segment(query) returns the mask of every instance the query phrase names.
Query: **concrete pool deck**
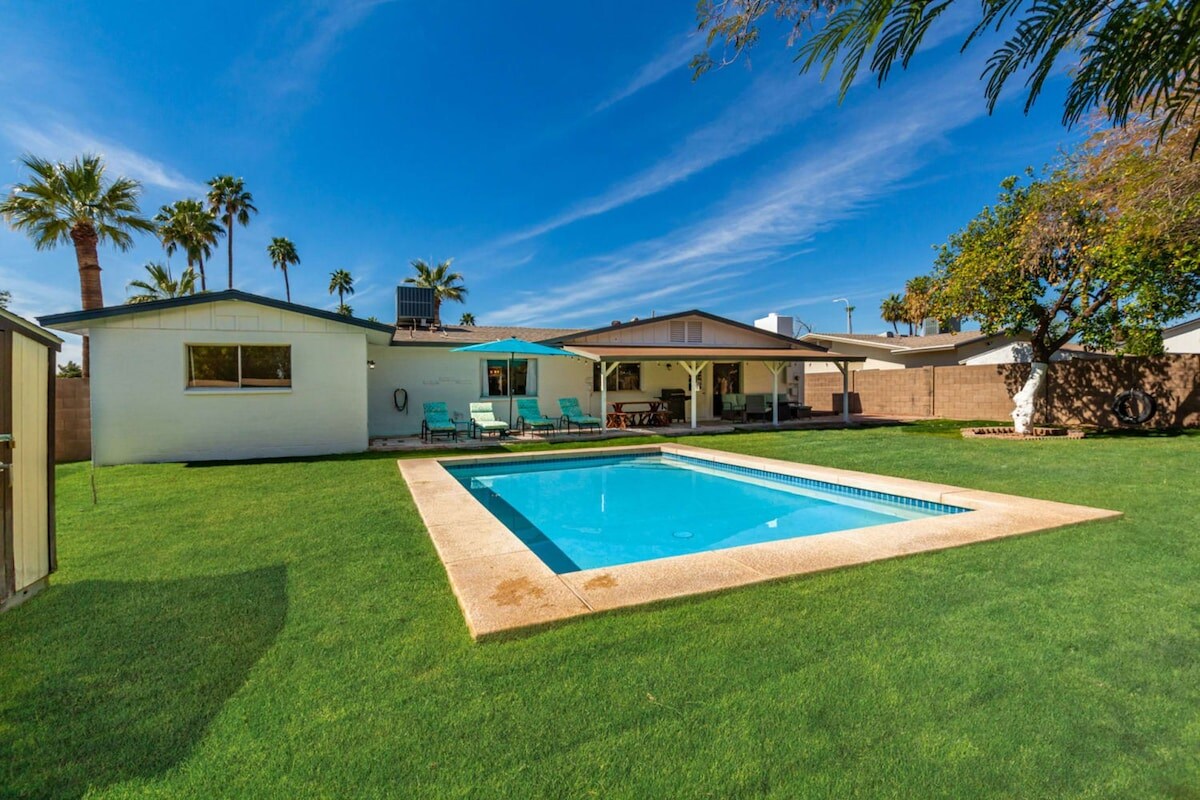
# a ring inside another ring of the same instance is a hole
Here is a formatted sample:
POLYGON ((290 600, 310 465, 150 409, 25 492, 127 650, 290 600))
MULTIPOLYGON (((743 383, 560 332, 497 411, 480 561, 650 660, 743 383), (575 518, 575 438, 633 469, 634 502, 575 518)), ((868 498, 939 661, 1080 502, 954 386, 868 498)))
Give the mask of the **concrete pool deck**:
POLYGON ((1120 512, 879 475, 738 454, 674 443, 651 445, 558 450, 527 453, 398 460, 398 464, 445 569, 473 638, 477 640, 591 613, 707 593, 809 573, 1121 516, 1120 512), (963 507, 971 512, 912 520, 561 574, 555 573, 442 466, 482 464, 497 460, 561 459, 565 456, 634 453, 671 453, 716 460, 728 464, 963 507))

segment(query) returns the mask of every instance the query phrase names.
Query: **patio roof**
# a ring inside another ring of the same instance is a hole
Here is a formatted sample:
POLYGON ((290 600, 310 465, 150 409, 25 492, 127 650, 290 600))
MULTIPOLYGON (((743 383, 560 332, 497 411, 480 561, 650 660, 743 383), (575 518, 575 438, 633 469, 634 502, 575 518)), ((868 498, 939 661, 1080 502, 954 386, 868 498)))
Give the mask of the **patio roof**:
POLYGON ((596 361, 711 361, 769 361, 862 362, 866 360, 866 356, 851 356, 807 347, 801 348, 784 347, 772 348, 707 346, 699 345, 664 346, 610 345, 580 345, 567 345, 566 350, 596 361))

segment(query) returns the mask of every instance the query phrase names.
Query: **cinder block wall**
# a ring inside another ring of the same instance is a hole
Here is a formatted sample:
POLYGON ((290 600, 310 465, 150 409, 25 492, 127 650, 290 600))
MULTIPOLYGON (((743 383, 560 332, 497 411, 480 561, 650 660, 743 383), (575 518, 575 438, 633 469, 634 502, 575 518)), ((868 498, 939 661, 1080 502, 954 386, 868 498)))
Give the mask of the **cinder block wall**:
MULTIPOLYGON (((1146 427, 1200 426, 1200 355, 1172 355, 1152 358, 1133 357, 1051 363, 1043 393, 1037 403, 1036 422, 1049 424, 1121 427, 1110 408, 1115 396, 1124 390, 1138 388, 1155 397, 1159 411, 1146 427)), ((969 420, 1009 420, 1012 410, 1012 397, 1028 378, 1029 364, 1009 364, 918 368, 899 370, 852 370, 849 390, 857 395, 863 414, 884 416, 929 417, 969 420)), ((834 400, 842 391, 841 373, 806 374, 805 402, 819 412, 831 412, 840 405, 834 400)))
POLYGON ((91 454, 90 387, 89 380, 82 378, 57 378, 55 392, 55 458, 58 463, 90 459, 91 454))

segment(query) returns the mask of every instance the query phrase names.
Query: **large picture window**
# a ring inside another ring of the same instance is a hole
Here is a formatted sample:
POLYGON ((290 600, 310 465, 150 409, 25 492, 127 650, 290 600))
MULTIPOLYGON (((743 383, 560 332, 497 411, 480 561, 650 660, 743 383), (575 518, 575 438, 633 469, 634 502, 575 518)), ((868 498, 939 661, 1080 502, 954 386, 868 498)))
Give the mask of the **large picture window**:
POLYGON ((291 388, 291 346, 229 345, 187 345, 188 368, 187 389, 219 388, 240 389, 265 388, 291 388))
MULTIPOLYGON (((509 365, 508 359, 489 359, 483 362, 483 384, 481 394, 488 397, 508 396, 509 365)), ((530 396, 536 394, 536 359, 513 359, 511 369, 511 392, 513 396, 530 396)))
MULTIPOLYGON (((641 364, 637 362, 619 364, 617 368, 607 376, 607 391, 641 391, 641 364)), ((601 374, 599 361, 593 365, 593 386, 597 392, 600 388, 601 374)))

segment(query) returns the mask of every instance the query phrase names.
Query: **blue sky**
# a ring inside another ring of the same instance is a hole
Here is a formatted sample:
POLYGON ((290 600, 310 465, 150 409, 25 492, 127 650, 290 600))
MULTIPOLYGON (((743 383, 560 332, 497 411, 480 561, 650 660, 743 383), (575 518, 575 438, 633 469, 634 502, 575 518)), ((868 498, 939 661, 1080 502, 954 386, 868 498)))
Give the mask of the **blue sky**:
MULTIPOLYGON (((470 289, 466 306, 448 308, 447 318, 471 310, 480 323, 581 326, 695 307, 749 321, 770 311, 794 314, 819 330, 844 330, 841 296, 857 305, 855 331, 881 331, 879 300, 931 266, 933 247, 993 199, 1000 179, 1050 159, 1077 135, 1059 127, 1062 86, 1053 83, 1028 117, 1016 91, 989 118, 978 77, 985 49, 957 53, 965 20, 947 19, 909 69, 880 88, 862 79, 840 106, 833 83, 796 75, 779 32, 769 30, 751 60, 692 81, 686 63, 695 51, 692 2, 461 4, 351 1, 347 2, 158 4, 29 2, 8 4, 0 24, 8 68, 0 74, 0 185, 21 180, 21 152, 64 158, 83 151, 102 152, 113 169, 145 183, 144 211, 203 191, 204 180, 224 172, 244 177, 262 213, 235 233, 236 288, 282 298, 283 282, 264 256, 271 236, 292 237, 303 260, 291 273, 294 301, 332 309, 327 277, 333 269, 350 269, 360 288, 350 302, 359 316, 393 317, 392 287, 410 271, 409 260, 454 258, 470 289)), ((78 308, 78 280, 72 249, 37 253, 22 235, 0 230, 0 287, 13 291, 16 312, 33 315, 78 308)), ((131 252, 101 251, 106 302, 119 302, 146 261, 166 259, 155 239, 145 236, 131 252)), ((211 265, 219 289, 225 265, 222 254, 211 265)))

